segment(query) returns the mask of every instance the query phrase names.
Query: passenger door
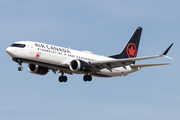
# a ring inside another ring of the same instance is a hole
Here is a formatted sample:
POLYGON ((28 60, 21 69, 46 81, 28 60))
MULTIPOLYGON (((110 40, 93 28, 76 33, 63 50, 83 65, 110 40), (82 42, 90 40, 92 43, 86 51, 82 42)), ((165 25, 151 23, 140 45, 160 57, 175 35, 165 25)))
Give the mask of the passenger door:
POLYGON ((30 43, 30 54, 34 54, 35 50, 34 49, 34 44, 32 43, 30 43))

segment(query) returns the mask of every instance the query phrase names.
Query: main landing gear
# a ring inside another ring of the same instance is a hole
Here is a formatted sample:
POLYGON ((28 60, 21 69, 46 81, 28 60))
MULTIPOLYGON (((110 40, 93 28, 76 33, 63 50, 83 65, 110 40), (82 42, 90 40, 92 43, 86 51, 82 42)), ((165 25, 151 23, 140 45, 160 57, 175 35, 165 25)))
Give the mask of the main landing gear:
POLYGON ((67 76, 64 76, 64 72, 60 72, 62 73, 60 77, 59 75, 59 82, 67 82, 67 76))
POLYGON ((92 80, 92 76, 87 74, 88 75, 84 75, 83 79, 85 82, 90 81, 92 80))
MULTIPOLYGON (((67 82, 67 76, 64 76, 64 72, 61 72, 61 76, 59 76, 59 82, 67 82)), ((87 74, 85 75, 84 75, 83 79, 85 82, 90 81, 92 80, 92 76, 87 74)))

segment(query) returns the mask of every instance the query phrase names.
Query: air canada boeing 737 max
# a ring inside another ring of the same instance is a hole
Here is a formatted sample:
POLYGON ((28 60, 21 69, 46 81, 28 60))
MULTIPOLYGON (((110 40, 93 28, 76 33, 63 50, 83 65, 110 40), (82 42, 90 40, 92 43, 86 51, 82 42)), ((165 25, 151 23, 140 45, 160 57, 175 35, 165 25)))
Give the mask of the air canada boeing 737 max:
POLYGON ((88 51, 81 51, 73 50, 69 48, 65 48, 47 44, 37 42, 25 41, 21 41, 13 43, 11 46, 6 49, 6 52, 11 56, 13 61, 17 62, 20 66, 17 70, 21 71, 23 70, 22 65, 23 62, 28 64, 28 71, 31 73, 42 75, 46 75, 51 69, 56 75, 56 72, 60 72, 61 76, 59 77, 59 81, 62 82, 67 82, 67 77, 63 75, 65 74, 63 73, 71 74, 72 76, 73 73, 80 74, 84 74, 84 78, 83 76, 84 81, 90 81, 92 80, 92 76, 103 77, 108 77, 125 76, 129 74, 137 71, 144 67, 163 65, 167 65, 170 63, 154 64, 146 64, 136 65, 135 62, 141 60, 156 58, 161 57, 167 57, 166 55, 173 44, 174 43, 171 44, 163 54, 159 55, 143 57, 136 57, 137 55, 140 40, 142 29, 141 27, 138 27, 128 42, 125 46, 121 53, 107 57, 94 54, 88 51))

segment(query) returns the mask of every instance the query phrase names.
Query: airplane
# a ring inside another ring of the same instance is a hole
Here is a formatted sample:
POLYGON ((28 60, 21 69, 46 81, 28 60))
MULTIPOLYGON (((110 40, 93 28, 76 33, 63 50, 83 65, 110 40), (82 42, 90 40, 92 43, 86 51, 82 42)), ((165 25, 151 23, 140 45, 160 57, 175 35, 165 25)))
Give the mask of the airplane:
POLYGON ((108 57, 94 54, 88 51, 79 51, 68 48, 60 47, 43 43, 38 42, 26 41, 22 41, 16 42, 6 49, 6 52, 13 58, 11 59, 19 64, 18 70, 21 71, 23 70, 22 63, 28 63, 28 72, 40 75, 45 75, 51 70, 56 74, 57 72, 62 74, 59 77, 59 82, 66 82, 67 78, 64 73, 73 75, 74 74, 84 74, 83 81, 92 81, 92 76, 101 77, 110 77, 125 76, 129 74, 137 71, 144 67, 156 66, 163 65, 168 65, 171 63, 151 64, 142 64, 138 65, 134 63, 137 61, 155 58, 164 57, 171 58, 166 55, 170 49, 172 47, 173 43, 167 48, 163 54, 151 56, 140 57, 136 57, 138 51, 140 39, 142 31, 142 27, 137 27, 137 28, 127 43, 122 51, 118 54, 112 55, 108 57))

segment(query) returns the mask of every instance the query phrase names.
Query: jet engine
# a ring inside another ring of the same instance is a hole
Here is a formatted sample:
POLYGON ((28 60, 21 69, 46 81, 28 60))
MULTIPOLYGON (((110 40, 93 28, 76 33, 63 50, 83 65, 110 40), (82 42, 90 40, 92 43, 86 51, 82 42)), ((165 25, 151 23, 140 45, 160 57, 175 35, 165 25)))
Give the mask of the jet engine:
POLYGON ((84 61, 78 59, 76 60, 72 60, 70 63, 70 70, 71 70, 75 72, 81 71, 84 72, 90 72, 91 70, 91 69, 88 63, 84 61))
POLYGON ((31 73, 42 75, 46 75, 48 73, 49 69, 46 67, 41 66, 34 64, 28 64, 28 71, 31 73))

